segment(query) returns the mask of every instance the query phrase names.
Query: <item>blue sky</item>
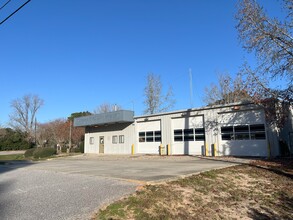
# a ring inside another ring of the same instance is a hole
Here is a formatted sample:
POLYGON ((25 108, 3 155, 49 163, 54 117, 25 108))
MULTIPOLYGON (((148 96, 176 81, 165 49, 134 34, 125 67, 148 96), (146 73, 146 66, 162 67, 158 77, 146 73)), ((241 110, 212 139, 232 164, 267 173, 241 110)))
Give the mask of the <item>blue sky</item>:
MULTIPOLYGON (((125 109, 134 109, 136 115, 142 115, 144 108, 144 89, 146 81, 146 75, 150 72, 161 76, 164 90, 172 86, 176 103, 173 110, 190 108, 189 69, 192 68, 193 82, 193 107, 199 107, 205 105, 202 101, 204 88, 216 82, 218 73, 223 72, 236 73, 245 59, 254 64, 254 58, 243 50, 237 38, 235 15, 236 11, 235 1, 229 0, 97 0, 45 0, 39 1, 33 0, 0 27, 0 79, 1 83, 0 92, 0 124, 5 125, 8 121, 11 111, 10 102, 14 99, 19 98, 26 94, 37 94, 46 102, 37 115, 39 122, 45 122, 59 118, 65 118, 74 112, 85 111, 92 111, 103 102, 117 103, 125 109)), ((4 18, 25 1, 13 1, 0 12, 0 20, 4 18)), ((279 1, 260 1, 268 11, 274 13, 274 8, 278 7, 279 1)), ((1 0, 0 6, 7 1, 1 0)))

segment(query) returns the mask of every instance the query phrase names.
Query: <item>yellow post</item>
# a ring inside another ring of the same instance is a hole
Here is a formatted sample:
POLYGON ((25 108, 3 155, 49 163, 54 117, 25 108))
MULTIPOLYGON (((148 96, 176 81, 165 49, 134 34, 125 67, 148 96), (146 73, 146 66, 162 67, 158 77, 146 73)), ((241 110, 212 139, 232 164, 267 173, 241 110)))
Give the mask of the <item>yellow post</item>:
POLYGON ((217 147, 215 142, 214 147, 214 156, 217 156, 217 147))
POLYGON ((208 156, 208 143, 206 143, 205 150, 205 156, 208 156))
POLYGON ((132 144, 131 150, 131 154, 134 155, 134 144, 132 144))
POLYGON ((171 153, 170 149, 171 151, 170 144, 167 145, 167 151, 168 149, 167 154, 167 155, 171 155, 171 153))

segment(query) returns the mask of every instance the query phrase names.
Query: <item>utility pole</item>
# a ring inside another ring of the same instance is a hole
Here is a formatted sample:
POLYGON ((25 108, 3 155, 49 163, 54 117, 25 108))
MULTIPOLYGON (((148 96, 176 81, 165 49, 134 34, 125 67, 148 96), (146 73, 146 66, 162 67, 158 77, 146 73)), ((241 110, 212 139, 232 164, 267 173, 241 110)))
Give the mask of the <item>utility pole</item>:
POLYGON ((72 119, 73 118, 69 119, 70 123, 69 134, 69 147, 67 153, 70 153, 72 143, 71 139, 72 141, 72 119))

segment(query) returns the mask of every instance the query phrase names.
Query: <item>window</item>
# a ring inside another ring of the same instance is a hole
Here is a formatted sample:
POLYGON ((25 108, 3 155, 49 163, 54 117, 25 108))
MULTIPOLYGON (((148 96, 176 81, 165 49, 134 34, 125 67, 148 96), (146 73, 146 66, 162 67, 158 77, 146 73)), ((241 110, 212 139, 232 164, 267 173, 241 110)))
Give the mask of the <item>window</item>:
POLYGON ((145 132, 139 132, 139 142, 161 142, 161 131, 147 131, 145 132))
POLYGON ((247 125, 241 125, 239 126, 234 126, 235 138, 235 140, 247 140, 251 139, 249 137, 249 126, 247 125))
POLYGON ((204 141, 205 139, 205 132, 204 128, 195 128, 197 129, 190 128, 192 129, 187 129, 181 130, 183 129, 178 129, 174 130, 174 140, 175 142, 184 141, 204 141))
POLYGON ((251 139, 266 139, 265 130, 265 126, 262 124, 258 124, 254 125, 251 125, 250 128, 251 139))
POLYGON ((177 129, 179 130, 174 130, 174 141, 183 141, 183 138, 182 129, 177 129))
POLYGON ((161 142, 161 131, 155 131, 155 142, 161 142))
POLYGON ((124 135, 119 135, 119 143, 124 143, 124 135))
POLYGON ((116 136, 112 136, 112 142, 113 144, 117 144, 117 139, 119 138, 115 135, 116 136))
POLYGON ((222 140, 232 140, 234 139, 234 135, 233 126, 229 126, 225 127, 221 127, 221 130, 222 140))
POLYGON ((242 140, 261 139, 266 139, 265 131, 265 127, 264 124, 258 124, 254 125, 245 125, 229 126, 221 127, 221 132, 222 140, 242 140))
POLYGON ((205 139, 205 132, 204 128, 196 128, 195 130, 194 128, 195 136, 195 141, 204 141, 205 139))
POLYGON ((90 137, 90 144, 94 144, 94 137, 90 137))
POLYGON ((150 131, 146 132, 146 142, 154 142, 154 138, 153 131, 150 131))
POLYGON ((145 142, 145 132, 139 132, 139 142, 145 142))

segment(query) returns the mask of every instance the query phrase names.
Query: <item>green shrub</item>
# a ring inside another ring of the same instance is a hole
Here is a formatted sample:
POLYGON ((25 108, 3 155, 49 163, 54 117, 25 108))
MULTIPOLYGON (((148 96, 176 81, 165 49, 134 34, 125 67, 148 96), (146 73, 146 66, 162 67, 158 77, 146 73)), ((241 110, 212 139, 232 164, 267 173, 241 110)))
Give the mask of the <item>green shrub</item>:
POLYGON ((26 150, 26 152, 24 154, 25 158, 33 157, 33 154, 36 149, 37 148, 33 148, 26 150))
POLYGON ((37 159, 40 158, 44 158, 49 157, 56 154, 56 149, 48 147, 44 147, 46 148, 36 148, 34 152, 33 153, 33 157, 37 159))
POLYGON ((24 150, 28 149, 32 147, 32 143, 30 143, 27 139, 27 134, 19 131, 14 130, 10 128, 2 128, 1 130, 0 128, 1 133, 0 138, 0 150, 4 151, 7 150, 24 150))

